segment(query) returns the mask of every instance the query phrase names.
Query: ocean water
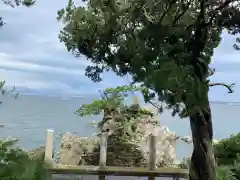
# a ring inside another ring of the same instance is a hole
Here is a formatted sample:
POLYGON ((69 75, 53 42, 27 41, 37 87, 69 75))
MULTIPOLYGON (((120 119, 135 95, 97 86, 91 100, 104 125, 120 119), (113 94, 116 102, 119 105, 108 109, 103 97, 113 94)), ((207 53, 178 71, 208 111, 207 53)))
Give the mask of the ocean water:
MULTIPOLYGON (((28 150, 44 145, 46 129, 55 129, 55 148, 58 149, 59 145, 59 134, 67 132, 74 132, 81 136, 89 136, 96 131, 90 124, 93 120, 98 121, 101 119, 101 115, 81 118, 74 113, 77 108, 82 104, 88 103, 97 98, 93 96, 89 97, 67 98, 21 95, 16 99, 9 97, 1 97, 2 104, 0 106, 0 124, 5 126, 0 129, 0 137, 5 137, 12 136, 20 139, 18 146, 28 150)), ((219 139, 227 137, 231 134, 240 132, 240 125, 239 116, 240 106, 236 105, 223 104, 211 103, 214 127, 214 138, 219 139)), ((190 135, 190 128, 188 119, 181 119, 178 117, 172 117, 170 110, 166 110, 159 117, 161 124, 167 126, 170 130, 175 132, 181 136, 186 136, 190 135)), ((177 158, 178 160, 191 155, 192 150, 192 146, 181 141, 177 142, 177 158)))

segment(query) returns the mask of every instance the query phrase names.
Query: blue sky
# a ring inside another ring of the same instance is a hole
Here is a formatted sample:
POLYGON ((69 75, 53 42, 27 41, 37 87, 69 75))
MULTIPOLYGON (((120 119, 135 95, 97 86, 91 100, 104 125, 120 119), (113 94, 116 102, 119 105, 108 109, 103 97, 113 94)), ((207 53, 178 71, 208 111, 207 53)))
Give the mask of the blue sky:
MULTIPOLYGON (((17 8, 13 9, 6 6, 1 5, 0 10, 1 14, 4 18, 7 24, 0 30, 0 74, 1 80, 6 80, 8 86, 15 85, 20 92, 37 93, 44 93, 68 96, 74 96, 97 93, 101 89, 108 87, 113 87, 117 85, 125 84, 129 82, 128 78, 121 78, 117 77, 112 73, 108 73, 104 74, 104 81, 100 83, 94 84, 84 75, 86 67, 88 63, 84 58, 74 58, 72 54, 65 49, 64 45, 59 42, 58 35, 61 25, 56 19, 57 10, 61 9, 67 4, 67 0, 58 0, 57 3, 47 0, 38 0, 36 6, 29 8, 17 8)), ((215 52, 211 66, 216 68, 217 72, 211 79, 214 82, 236 83, 233 94, 229 95, 225 89, 221 87, 216 87, 210 90, 210 99, 214 101, 240 101, 240 96, 238 92, 240 92, 240 61, 238 60, 240 56, 240 52, 235 51, 232 46, 236 38, 223 33, 223 39, 221 45, 215 52)))

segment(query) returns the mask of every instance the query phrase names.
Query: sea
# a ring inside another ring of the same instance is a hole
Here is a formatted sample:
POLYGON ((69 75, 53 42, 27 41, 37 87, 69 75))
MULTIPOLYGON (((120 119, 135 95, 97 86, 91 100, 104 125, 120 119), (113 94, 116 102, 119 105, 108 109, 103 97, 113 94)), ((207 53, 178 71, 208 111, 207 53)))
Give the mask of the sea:
MULTIPOLYGON (((56 151, 59 149, 60 135, 66 132, 73 132, 80 136, 90 136, 97 131, 92 125, 92 121, 97 121, 101 120, 102 115, 85 117, 83 118, 78 116, 75 112, 82 104, 90 103, 94 100, 100 97, 93 95, 88 95, 80 97, 62 97, 31 95, 19 95, 16 99, 11 96, 1 96, 0 115, 0 138, 8 137, 12 137, 20 139, 18 146, 26 150, 30 150, 44 145, 46 132, 47 129, 53 129, 55 132, 54 147, 56 151)), ((211 105, 213 117, 214 139, 220 140, 220 139, 229 137, 232 134, 238 133, 240 130, 240 123, 239 119, 240 105, 236 103, 221 103, 213 102, 211 105)), ((180 136, 191 136, 189 123, 188 119, 180 119, 178 116, 172 118, 171 111, 166 109, 163 113, 159 115, 159 120, 162 125, 167 126, 169 130, 174 132, 180 136)), ((184 157, 188 157, 191 156, 192 149, 192 145, 179 141, 176 146, 177 155, 177 159, 180 160, 184 157)), ((83 179, 96 179, 96 177, 86 177, 83 179)), ((115 180, 116 178, 111 177, 110 180, 115 180)), ((126 101, 130 102, 130 98, 126 101)), ((126 179, 131 179, 130 177, 126 179)))

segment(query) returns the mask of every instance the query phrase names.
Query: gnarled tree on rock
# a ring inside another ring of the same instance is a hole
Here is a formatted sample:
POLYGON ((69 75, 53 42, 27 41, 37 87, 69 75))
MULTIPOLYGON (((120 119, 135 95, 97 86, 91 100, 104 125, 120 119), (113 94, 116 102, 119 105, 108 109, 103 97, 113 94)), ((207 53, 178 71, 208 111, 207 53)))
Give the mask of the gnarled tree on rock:
MULTIPOLYGON (((191 161, 190 176, 190 180, 216 180, 214 156, 212 145, 213 132, 211 111, 208 96, 209 87, 217 85, 223 85, 228 88, 229 92, 232 92, 231 86, 219 83, 211 84, 208 79, 215 71, 209 67, 214 50, 219 44, 221 39, 220 36, 224 29, 233 34, 239 33, 240 17, 239 4, 239 0, 140 0, 136 1, 132 0, 89 0, 84 6, 76 7, 70 0, 68 6, 58 12, 58 19, 63 21, 65 25, 64 29, 60 32, 60 40, 65 43, 67 49, 77 56, 83 54, 95 65, 87 67, 86 71, 86 75, 91 78, 94 82, 101 81, 101 73, 110 70, 114 71, 117 75, 122 76, 129 74, 133 77, 133 83, 141 83, 145 87, 143 92, 145 97, 148 101, 156 95, 161 102, 166 102, 173 111, 173 115, 177 113, 181 116, 188 116, 190 120, 194 148, 191 161)), ((158 109, 163 109, 160 104, 158 109)), ((236 44, 235 49, 239 49, 236 44)))

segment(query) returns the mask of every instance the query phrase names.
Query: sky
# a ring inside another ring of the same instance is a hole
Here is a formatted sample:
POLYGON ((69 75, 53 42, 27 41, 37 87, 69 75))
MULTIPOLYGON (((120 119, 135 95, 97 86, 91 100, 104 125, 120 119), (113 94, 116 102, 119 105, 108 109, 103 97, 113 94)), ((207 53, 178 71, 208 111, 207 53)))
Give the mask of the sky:
MULTIPOLYGON (((6 25, 0 29, 0 79, 6 81, 8 87, 15 86, 18 92, 22 93, 55 95, 66 96, 76 96, 90 94, 95 94, 99 91, 107 87, 112 87, 129 83, 129 77, 120 78, 111 72, 103 74, 103 82, 94 84, 91 80, 85 77, 85 69, 89 62, 84 57, 76 58, 69 52, 68 52, 63 44, 59 42, 58 35, 63 25, 56 20, 57 15, 57 11, 67 5, 67 0, 57 0, 57 2, 46 0, 38 0, 36 5, 30 8, 12 8, 2 5, 0 7, 0 15, 4 17, 6 25)), ((211 79, 212 82, 236 83, 233 94, 228 94, 226 89, 222 87, 215 87, 210 90, 209 96, 212 101, 240 101, 240 68, 240 62, 238 57, 240 57, 240 52, 236 51, 232 48, 236 37, 225 34, 222 35, 222 41, 220 45, 215 51, 211 66, 216 68, 216 73, 211 79)))

